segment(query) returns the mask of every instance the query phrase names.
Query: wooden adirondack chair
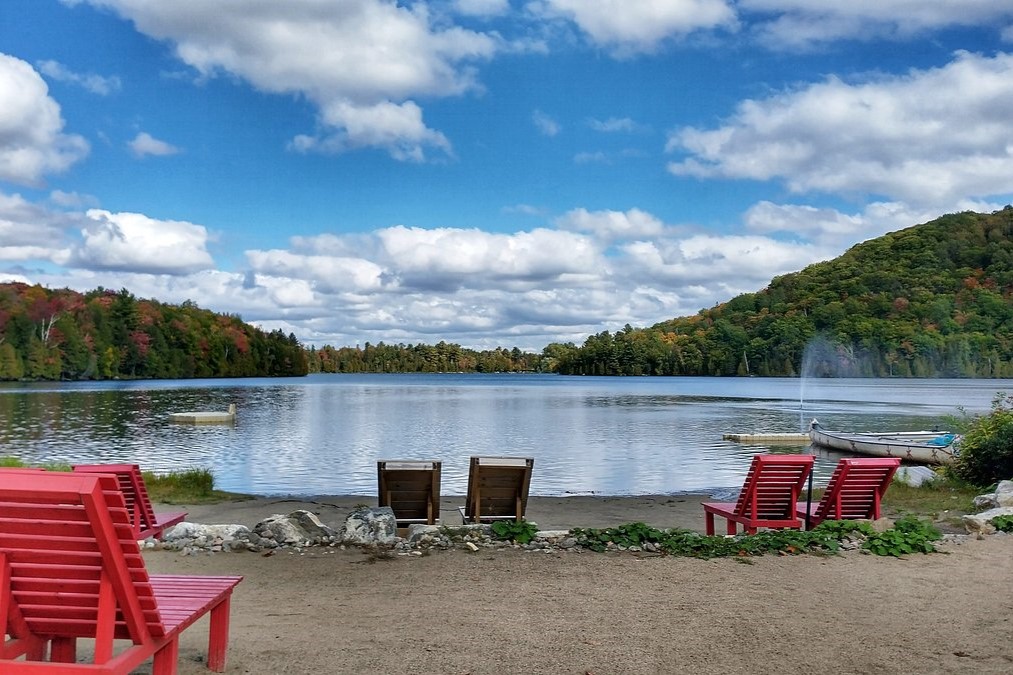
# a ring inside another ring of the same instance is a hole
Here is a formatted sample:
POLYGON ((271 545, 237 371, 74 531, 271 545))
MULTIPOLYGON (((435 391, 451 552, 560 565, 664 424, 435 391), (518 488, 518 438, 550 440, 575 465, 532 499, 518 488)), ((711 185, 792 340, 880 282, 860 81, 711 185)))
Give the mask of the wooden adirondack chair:
POLYGON ((103 473, 115 475, 124 496, 137 540, 160 536, 164 530, 184 520, 188 512, 155 512, 138 464, 89 464, 87 465, 73 465, 72 471, 86 473, 103 473))
MULTIPOLYGON (((857 519, 878 519, 880 515, 881 500, 900 464, 900 458, 846 458, 839 461, 819 502, 808 505, 808 527, 814 527, 824 520, 857 519)), ((806 521, 808 503, 801 501, 796 504, 796 514, 806 521)))
POLYGON ((440 514, 441 461, 407 461, 381 460, 377 462, 378 480, 378 506, 389 506, 394 512, 399 527, 415 523, 435 524, 440 514))
POLYGON ((464 521, 477 523, 495 520, 511 520, 520 521, 524 518, 534 458, 506 457, 484 457, 472 456, 470 462, 469 480, 465 506, 460 508, 464 521))
POLYGON ((737 534, 737 524, 741 523, 748 534, 755 534, 759 527, 779 529, 801 529, 802 521, 796 516, 795 509, 799 496, 812 467, 814 459, 813 455, 754 455, 742 489, 736 502, 702 502, 705 513, 707 535, 714 535, 714 516, 719 515, 727 520, 726 533, 732 535, 737 534))
POLYGON ((205 614, 210 614, 207 666, 211 671, 224 671, 228 639, 230 598, 241 576, 200 576, 148 575, 119 485, 111 475, 0 469, 0 620, 5 627, 0 654, 0 672, 5 674, 38 673, 53 675, 88 672, 108 675, 127 674, 151 658, 153 675, 171 675, 177 672, 179 633, 205 614), (90 663, 77 663, 77 639, 91 639, 95 645, 90 663))

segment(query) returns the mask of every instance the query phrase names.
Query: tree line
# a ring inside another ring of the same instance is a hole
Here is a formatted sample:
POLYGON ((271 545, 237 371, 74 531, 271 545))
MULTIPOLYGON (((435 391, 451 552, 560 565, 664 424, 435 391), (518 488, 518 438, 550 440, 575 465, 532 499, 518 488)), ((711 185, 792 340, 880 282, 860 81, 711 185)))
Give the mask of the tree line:
POLYGON ((164 304, 154 300, 136 299, 126 288, 117 292, 101 288, 84 294, 67 289, 54 290, 21 283, 1 283, 0 288, 0 380, 32 379, 37 380, 298 376, 307 374, 306 352, 294 335, 285 335, 280 331, 266 332, 243 322, 238 316, 212 313, 188 301, 180 305, 164 304))
POLYGON ((417 344, 405 344, 389 345, 382 342, 374 345, 367 342, 363 347, 334 347, 310 348, 308 352, 309 372, 336 373, 430 373, 453 372, 483 373, 502 372, 530 372, 543 370, 543 359, 538 355, 515 348, 509 350, 501 347, 491 350, 478 351, 465 348, 457 344, 441 341, 435 345, 417 344))
POLYGON ((814 264, 797 273, 777 277, 762 291, 744 294, 690 317, 678 318, 638 330, 629 325, 613 334, 606 331, 588 337, 580 348, 571 343, 549 345, 544 351, 559 373, 593 375, 827 376, 850 377, 950 377, 1013 378, 1013 206, 990 214, 966 212, 950 215, 859 244, 834 260, 814 264))

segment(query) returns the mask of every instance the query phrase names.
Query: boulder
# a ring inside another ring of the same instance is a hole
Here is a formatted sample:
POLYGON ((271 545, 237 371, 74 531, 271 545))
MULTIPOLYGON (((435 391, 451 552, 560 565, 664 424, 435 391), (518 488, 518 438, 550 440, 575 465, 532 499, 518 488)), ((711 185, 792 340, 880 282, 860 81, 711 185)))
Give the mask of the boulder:
POLYGON ((1013 480, 1004 480, 999 483, 995 495, 997 506, 1002 507, 1013 507, 1013 480))
POLYGON ((912 487, 919 487, 930 484, 938 479, 938 475, 931 468, 924 466, 900 466, 895 474, 894 480, 908 485, 912 487))
POLYGON ((336 532, 331 528, 323 524, 316 515, 311 512, 303 510, 297 510, 286 515, 274 514, 258 523, 254 528, 254 532, 261 537, 272 539, 281 545, 294 545, 298 546, 329 541, 336 536, 336 532))
POLYGON ((354 545, 390 545, 395 543, 397 538, 396 518, 393 511, 390 507, 368 507, 357 509, 349 514, 341 531, 340 537, 343 543, 354 545))
POLYGON ((197 539, 203 537, 210 539, 220 539, 225 541, 236 540, 245 540, 249 538, 250 530, 245 526, 237 524, 204 524, 184 521, 162 532, 162 539, 167 542, 183 539, 197 539))
POLYGON ((970 533, 991 534, 997 530, 989 521, 998 516, 1013 515, 1013 506, 1003 507, 993 508, 983 512, 975 514, 963 515, 962 521, 966 530, 970 533))

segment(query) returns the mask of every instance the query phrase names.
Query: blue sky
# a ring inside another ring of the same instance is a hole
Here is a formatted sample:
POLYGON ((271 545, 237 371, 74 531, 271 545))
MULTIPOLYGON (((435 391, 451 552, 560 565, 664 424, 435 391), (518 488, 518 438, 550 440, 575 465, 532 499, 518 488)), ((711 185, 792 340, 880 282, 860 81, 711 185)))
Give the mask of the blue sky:
POLYGON ((695 313, 813 262, 834 257, 859 242, 954 211, 1002 209, 1013 192, 1013 0, 853 0, 843 3, 802 0, 286 0, 5 0, 0 8, 0 278, 85 290, 103 286, 169 302, 189 300, 317 345, 450 341, 478 349, 500 346, 539 350, 546 344, 695 313))

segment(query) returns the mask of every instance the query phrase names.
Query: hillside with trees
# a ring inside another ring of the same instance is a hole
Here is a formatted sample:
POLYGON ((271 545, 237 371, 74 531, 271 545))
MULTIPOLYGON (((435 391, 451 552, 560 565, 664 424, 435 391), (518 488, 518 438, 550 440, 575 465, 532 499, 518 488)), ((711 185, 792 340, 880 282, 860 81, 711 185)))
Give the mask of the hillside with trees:
POLYGON ((814 264, 797 273, 777 277, 762 291, 744 294, 690 317, 678 318, 643 329, 626 328, 614 334, 603 332, 589 337, 582 346, 554 343, 543 352, 563 374, 626 375, 796 376, 805 375, 852 377, 956 377, 1013 378, 1013 207, 1009 206, 990 215, 968 212, 949 215, 859 244, 834 260, 814 264))
POLYGON ((364 347, 345 347, 337 348, 326 346, 320 349, 310 348, 308 355, 310 372, 339 373, 411 373, 470 372, 484 373, 499 372, 527 372, 541 370, 544 361, 539 355, 522 351, 515 347, 509 350, 505 348, 477 351, 465 348, 457 344, 442 341, 434 345, 417 344, 413 345, 398 344, 390 345, 381 342, 376 345, 366 343, 364 347))
POLYGON ((187 302, 179 306, 136 298, 125 289, 117 292, 100 288, 84 294, 67 289, 54 290, 20 283, 1 283, 0 288, 0 380, 34 379, 50 380, 279 376, 306 375, 307 363, 304 350, 294 335, 285 336, 280 330, 268 333, 243 322, 239 317, 214 313, 187 302))

